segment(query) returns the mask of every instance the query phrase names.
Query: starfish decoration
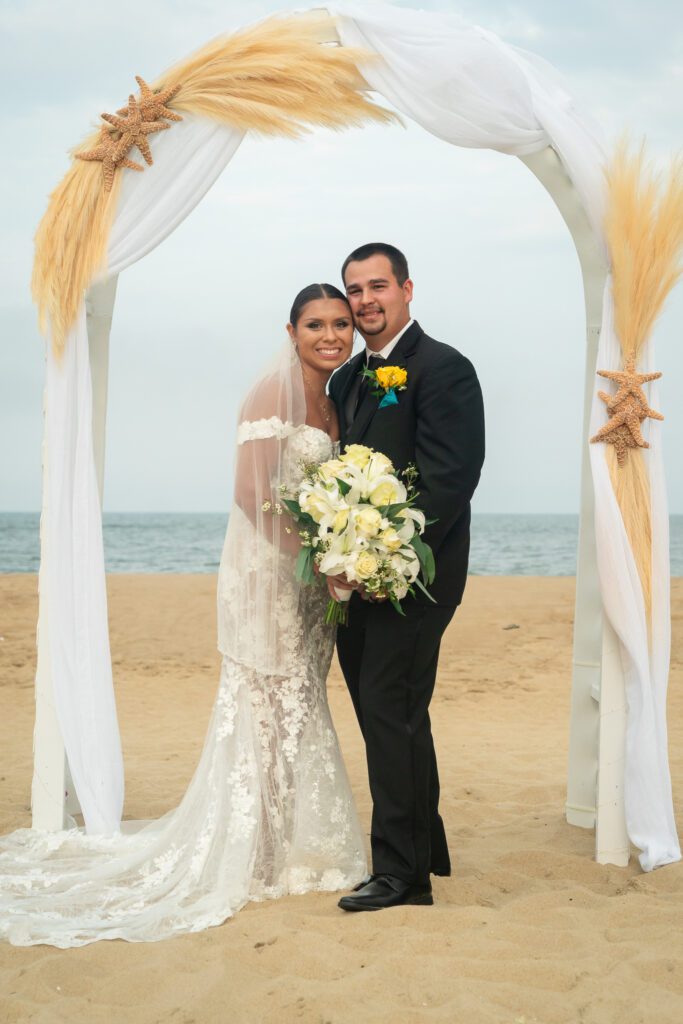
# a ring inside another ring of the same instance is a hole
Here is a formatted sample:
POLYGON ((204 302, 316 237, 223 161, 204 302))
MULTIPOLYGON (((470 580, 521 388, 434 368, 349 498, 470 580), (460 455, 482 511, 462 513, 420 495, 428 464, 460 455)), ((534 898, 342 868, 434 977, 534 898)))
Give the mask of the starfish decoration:
POLYGON ((628 356, 623 371, 612 371, 598 370, 599 375, 618 384, 618 389, 614 396, 599 390, 598 395, 606 404, 607 410, 611 418, 591 439, 591 443, 603 442, 614 444, 619 466, 626 464, 629 449, 638 447, 649 448, 649 444, 644 438, 641 431, 641 423, 648 418, 663 420, 663 415, 652 409, 642 388, 642 384, 660 378, 662 373, 638 374, 635 368, 635 356, 628 356))
POLYGON ((107 124, 101 126, 98 144, 94 149, 75 154, 77 158, 86 161, 102 161, 104 189, 106 193, 112 189, 116 168, 125 167, 140 172, 144 169, 142 165, 130 159, 127 154, 134 146, 138 149, 149 166, 153 160, 147 136, 170 127, 161 117, 176 121, 182 120, 181 116, 168 109, 165 104, 178 92, 180 86, 154 93, 143 79, 135 76, 141 89, 140 101, 130 94, 128 106, 120 109, 115 116, 104 112, 101 116, 107 124))
POLYGON ((151 165, 153 161, 147 135, 170 128, 168 124, 162 121, 144 121, 141 110, 132 94, 129 98, 128 115, 125 117, 104 113, 100 116, 121 133, 115 144, 115 164, 121 161, 132 147, 136 146, 142 154, 147 164, 151 165))
MULTIPOLYGON (((154 92, 141 77, 136 75, 136 80, 140 88, 141 95, 137 105, 142 112, 144 121, 154 121, 162 117, 176 122, 183 120, 182 116, 165 106, 177 93, 181 86, 179 84, 172 88, 154 92)), ((130 107, 122 107, 116 113, 127 115, 130 107)))
POLYGON ((86 161, 102 161, 104 188, 105 192, 111 191, 117 167, 126 167, 140 172, 144 168, 139 164, 129 159, 124 155, 119 156, 117 149, 117 141, 112 133, 104 127, 100 130, 100 142, 94 149, 76 154, 77 158, 86 161))

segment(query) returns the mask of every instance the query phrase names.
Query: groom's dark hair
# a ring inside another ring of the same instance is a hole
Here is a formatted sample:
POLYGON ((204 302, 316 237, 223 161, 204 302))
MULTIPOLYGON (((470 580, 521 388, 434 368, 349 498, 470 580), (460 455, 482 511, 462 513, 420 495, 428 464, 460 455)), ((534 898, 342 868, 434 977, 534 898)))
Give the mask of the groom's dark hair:
POLYGON ((355 249, 344 261, 341 272, 342 280, 345 284, 345 272, 350 262, 363 261, 374 255, 383 255, 387 257, 390 263, 395 277, 399 285, 403 285, 409 277, 409 270, 407 260, 404 254, 396 247, 387 243, 378 242, 374 243, 367 243, 355 249))

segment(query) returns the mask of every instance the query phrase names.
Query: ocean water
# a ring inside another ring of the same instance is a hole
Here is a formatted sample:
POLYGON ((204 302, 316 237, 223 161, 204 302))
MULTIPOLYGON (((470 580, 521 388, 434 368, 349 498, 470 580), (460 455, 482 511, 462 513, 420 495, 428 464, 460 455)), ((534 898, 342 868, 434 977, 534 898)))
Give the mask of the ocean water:
MULTIPOLYGON (((105 562, 108 572, 149 573, 213 573, 218 568, 228 515, 212 513, 104 513, 105 562)), ((571 575, 575 573, 578 530, 578 515, 529 515, 479 514, 473 515, 470 572, 477 575, 571 575)), ((39 513, 0 513, 0 572, 29 573, 39 571, 39 513)), ((671 571, 674 576, 683 576, 683 514, 671 516, 671 571)))

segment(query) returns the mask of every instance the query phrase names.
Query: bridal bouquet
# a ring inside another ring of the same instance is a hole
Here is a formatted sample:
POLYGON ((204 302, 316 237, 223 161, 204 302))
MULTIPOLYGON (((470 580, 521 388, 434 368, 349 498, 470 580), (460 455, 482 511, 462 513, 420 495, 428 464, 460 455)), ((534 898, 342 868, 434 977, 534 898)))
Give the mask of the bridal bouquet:
MULTIPOLYGON (((432 551, 421 537, 427 523, 424 513, 414 507, 417 496, 414 485, 417 472, 412 466, 402 474, 403 483, 387 456, 366 446, 356 444, 347 446, 341 457, 304 468, 305 475, 296 496, 283 498, 283 503, 298 525, 302 545, 296 565, 297 580, 313 582, 316 571, 328 576, 343 576, 349 583, 361 585, 369 597, 388 599, 399 613, 404 614, 399 602, 417 587, 429 596, 426 587, 434 580, 435 566, 432 551)), ((327 623, 345 623, 347 602, 351 595, 351 590, 337 590, 337 600, 330 600, 325 619, 327 623)))

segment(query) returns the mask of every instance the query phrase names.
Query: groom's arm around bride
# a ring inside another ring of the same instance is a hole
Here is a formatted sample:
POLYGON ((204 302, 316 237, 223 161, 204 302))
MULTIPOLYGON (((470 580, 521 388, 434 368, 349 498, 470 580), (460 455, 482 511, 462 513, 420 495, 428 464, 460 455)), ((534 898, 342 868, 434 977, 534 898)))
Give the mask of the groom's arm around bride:
POLYGON ((386 454, 399 471, 414 463, 418 471, 418 505, 433 522, 424 535, 435 555, 436 577, 430 589, 435 604, 423 596, 402 601, 403 617, 387 603, 373 603, 354 595, 349 605, 349 625, 338 630, 338 655, 366 744, 370 788, 373 800, 372 830, 373 881, 339 903, 347 910, 373 909, 405 903, 432 903, 429 873, 450 875, 450 861, 443 823, 438 811, 439 783, 428 709, 434 686, 441 637, 463 595, 469 551, 470 500, 478 482, 484 455, 484 421, 481 391, 472 363, 455 349, 429 337, 409 314, 413 289, 404 255, 393 247, 380 243, 357 248, 345 261, 342 274, 357 328, 365 340, 365 348, 332 377, 330 392, 338 411, 342 444, 362 443, 386 454), (385 364, 406 370, 405 389, 396 393, 397 402, 381 404, 361 374, 366 366, 374 369, 385 364))

